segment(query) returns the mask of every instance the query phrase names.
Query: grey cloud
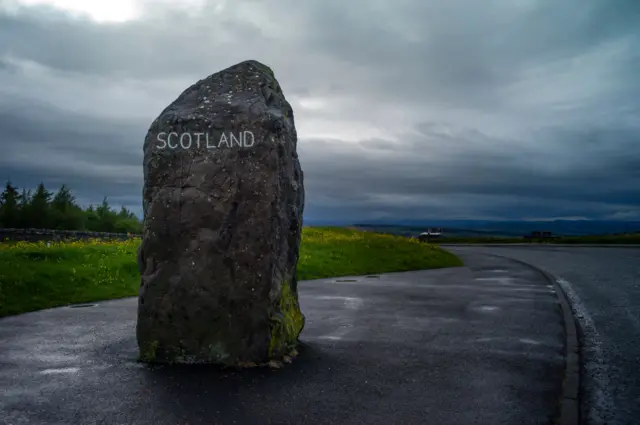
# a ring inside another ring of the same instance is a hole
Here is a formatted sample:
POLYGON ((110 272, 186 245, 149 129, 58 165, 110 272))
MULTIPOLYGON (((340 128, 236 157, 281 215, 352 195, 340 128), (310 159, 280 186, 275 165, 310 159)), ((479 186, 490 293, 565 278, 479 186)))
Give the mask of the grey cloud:
POLYGON ((195 13, 180 12, 148 1, 142 19, 118 24, 98 24, 35 6, 17 14, 0 13, 0 177, 9 176, 19 185, 34 186, 40 181, 69 184, 85 202, 99 202, 104 194, 135 209, 140 205, 142 139, 152 119, 185 88, 200 78, 239 61, 254 57, 272 66, 295 110, 307 196, 306 217, 312 220, 335 218, 354 221, 377 217, 506 218, 571 216, 633 218, 640 214, 640 83, 636 71, 640 65, 640 3, 634 0, 617 1, 615 6, 606 0, 534 1, 411 0, 354 2, 237 0, 220 12, 211 1, 195 13), (322 97, 326 104, 316 107, 305 105, 305 99, 322 97), (358 141, 346 141, 345 132, 355 133, 358 141), (355 129, 371 130, 373 137, 355 129))
MULTIPOLYGON (((492 213, 500 209, 530 213, 532 205, 538 212, 554 210, 557 217, 571 211, 572 215, 608 213, 610 204, 620 208, 637 208, 640 202, 640 157, 635 134, 614 134, 627 142, 626 150, 617 151, 615 146, 602 150, 586 150, 581 146, 582 132, 555 142, 564 144, 561 148, 534 157, 524 149, 507 151, 493 150, 491 146, 503 146, 500 142, 471 132, 472 138, 467 139, 464 134, 445 136, 435 133, 438 144, 433 145, 433 156, 426 154, 424 147, 430 145, 420 136, 410 141, 406 136, 404 144, 375 139, 370 145, 376 149, 364 152, 340 141, 305 141, 301 145, 301 156, 306 166, 306 174, 311 180, 308 189, 334 199, 335 203, 372 194, 400 195, 419 201, 450 196, 469 199, 464 209, 478 208, 477 197, 484 194, 494 207, 492 213), (381 148, 383 155, 372 154, 381 148)), ((402 205, 389 205, 393 210, 402 209, 402 205)), ((600 131, 601 135, 611 141, 606 132, 600 131)))
MULTIPOLYGON (((518 2, 493 1, 489 2, 471 2, 463 0, 448 1, 412 1, 385 3, 375 12, 369 11, 364 19, 360 3, 352 2, 348 6, 339 2, 314 3, 317 19, 310 35, 313 47, 327 52, 344 60, 371 67, 373 71, 387 74, 383 80, 384 86, 396 91, 402 90, 404 95, 414 94, 421 100, 436 97, 442 102, 458 104, 480 103, 486 107, 498 101, 503 89, 522 78, 522 73, 528 69, 574 59, 607 41, 628 37, 639 40, 636 25, 640 5, 632 0, 618 3, 613 8, 608 1, 570 1, 566 2, 540 1, 527 7, 518 2), (394 17, 399 17, 393 33, 389 28, 394 17), (330 26, 333 31, 322 31, 330 26), (412 40, 409 34, 418 34, 412 40)), ((620 77, 634 78, 628 67, 629 73, 620 77)))
POLYGON ((142 152, 141 143, 135 143, 144 137, 146 128, 127 123, 102 120, 80 115, 74 115, 42 105, 28 109, 11 110, 5 106, 0 108, 0 127, 2 134, 0 164, 0 178, 10 180, 19 187, 34 188, 39 182, 44 182, 50 190, 55 190, 63 184, 70 186, 80 202, 86 205, 100 202, 106 195, 114 205, 124 205, 135 211, 140 211, 141 204, 142 152))

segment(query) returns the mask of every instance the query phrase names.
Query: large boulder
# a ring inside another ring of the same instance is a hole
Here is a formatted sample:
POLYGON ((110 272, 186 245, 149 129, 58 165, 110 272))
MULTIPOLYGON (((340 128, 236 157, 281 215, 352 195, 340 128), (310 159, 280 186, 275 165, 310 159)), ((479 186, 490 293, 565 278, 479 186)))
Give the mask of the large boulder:
POLYGON ((137 339, 142 361, 166 363, 214 363, 228 365, 262 363, 285 357, 295 349, 305 320, 298 303, 296 271, 300 242, 304 201, 303 176, 296 151, 297 137, 292 110, 270 68, 256 61, 246 61, 209 76, 186 89, 151 125, 144 143, 144 233, 138 256, 141 279, 138 308, 137 339))

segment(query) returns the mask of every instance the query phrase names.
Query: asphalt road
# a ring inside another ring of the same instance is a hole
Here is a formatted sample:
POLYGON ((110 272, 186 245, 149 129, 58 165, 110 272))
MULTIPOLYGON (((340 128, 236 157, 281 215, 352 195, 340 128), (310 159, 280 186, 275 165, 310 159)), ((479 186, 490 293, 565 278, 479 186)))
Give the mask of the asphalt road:
POLYGON ((568 296, 578 320, 582 332, 581 351, 583 364, 582 377, 582 421, 589 425, 640 425, 640 248, 596 247, 521 246, 515 247, 447 247, 454 253, 469 252, 482 252, 511 257, 533 264, 555 275, 568 296))
POLYGON ((137 299, 128 299, 99 303, 96 307, 52 309, 0 320, 0 425, 213 425, 217 424, 392 425, 550 425, 557 414, 564 373, 564 321, 554 289, 540 273, 513 261, 475 254, 464 254, 465 267, 374 276, 300 282, 301 306, 308 320, 300 340, 304 342, 300 357, 282 369, 271 370, 263 368, 237 372, 202 366, 168 366, 150 367, 136 362, 135 322, 137 299))

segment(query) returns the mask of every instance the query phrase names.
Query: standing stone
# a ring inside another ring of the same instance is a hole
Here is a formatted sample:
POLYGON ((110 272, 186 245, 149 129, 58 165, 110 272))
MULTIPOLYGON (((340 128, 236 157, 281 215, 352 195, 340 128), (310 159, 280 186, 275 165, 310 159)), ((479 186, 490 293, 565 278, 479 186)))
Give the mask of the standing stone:
POLYGON ((151 125, 144 143, 144 233, 138 256, 141 279, 138 307, 137 336, 141 361, 166 363, 215 363, 229 365, 266 362, 283 357, 295 349, 305 320, 300 310, 297 291, 296 267, 298 259, 304 202, 303 176, 296 151, 297 137, 292 110, 270 68, 256 61, 245 61, 210 76, 186 89, 151 125))

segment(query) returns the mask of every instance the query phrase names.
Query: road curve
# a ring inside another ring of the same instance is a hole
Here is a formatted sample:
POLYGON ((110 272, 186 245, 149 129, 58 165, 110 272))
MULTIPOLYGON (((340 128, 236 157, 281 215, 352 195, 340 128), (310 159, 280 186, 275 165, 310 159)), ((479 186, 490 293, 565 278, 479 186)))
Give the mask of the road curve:
POLYGON ((457 254, 470 251, 505 256, 523 261, 548 271, 556 277, 567 294, 581 329, 582 383, 582 423, 590 425, 632 425, 640 423, 640 247, 499 246, 447 246, 446 249, 457 254))

